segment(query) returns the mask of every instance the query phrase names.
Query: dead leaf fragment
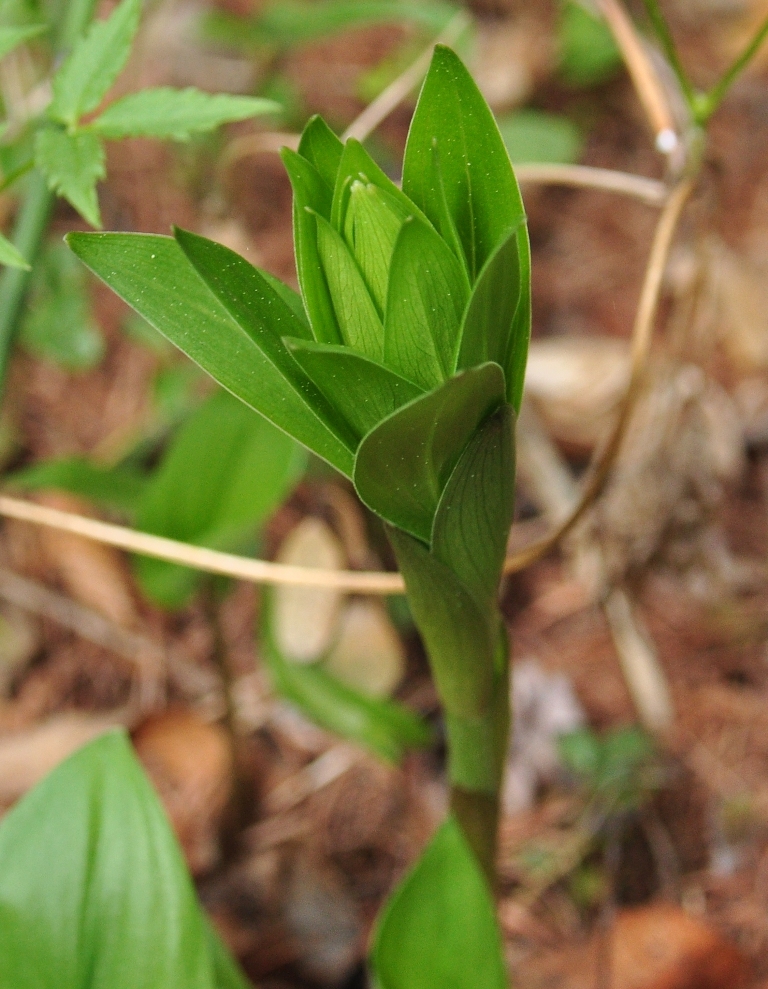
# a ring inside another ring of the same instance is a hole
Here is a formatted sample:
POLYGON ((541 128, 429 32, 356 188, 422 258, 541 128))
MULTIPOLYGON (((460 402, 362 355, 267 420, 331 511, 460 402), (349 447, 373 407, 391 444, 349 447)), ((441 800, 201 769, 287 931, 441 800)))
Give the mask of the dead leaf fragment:
MULTIPOLYGON (((339 613, 343 597, 339 591, 315 587, 277 587, 274 593, 274 628, 278 646, 287 659, 300 663, 311 663, 327 652, 336 637, 339 613)), ((282 564, 332 570, 344 569, 345 559, 341 544, 329 527, 320 519, 308 516, 294 528, 282 544, 276 559, 282 564)))
POLYGON ((394 627, 381 603, 369 600, 355 600, 348 604, 340 617, 338 638, 323 663, 325 669, 345 684, 367 695, 375 697, 389 697, 404 675, 405 659, 403 647, 394 627))

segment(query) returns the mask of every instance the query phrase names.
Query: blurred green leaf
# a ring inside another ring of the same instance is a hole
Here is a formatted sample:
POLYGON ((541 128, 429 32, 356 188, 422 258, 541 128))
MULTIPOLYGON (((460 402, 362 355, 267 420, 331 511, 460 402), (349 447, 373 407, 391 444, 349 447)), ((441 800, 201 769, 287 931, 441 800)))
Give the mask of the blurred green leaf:
POLYGON ((366 435, 357 451, 354 474, 355 487, 363 502, 381 517, 429 544, 435 512, 444 487, 465 447, 477 428, 504 399, 504 376, 497 364, 486 364, 458 374, 433 391, 421 396, 391 415, 366 435))
POLYGON ((597 780, 602 759, 601 742, 592 729, 588 728, 581 728, 560 737, 558 741, 558 750, 565 766, 576 775, 581 776, 593 783, 597 780))
MULTIPOLYGON (((300 370, 286 350, 285 358, 296 371, 273 361, 283 343, 270 322, 258 322, 265 315, 260 303, 280 314, 280 298, 269 293, 267 280, 259 284, 259 306, 247 297, 243 301, 250 312, 250 330, 240 325, 204 282, 173 238, 134 234, 73 234, 66 239, 73 251, 123 299, 227 389, 348 476, 352 473, 352 452, 317 415, 305 399, 302 387, 295 387, 284 371, 296 376, 300 370)), ((258 273, 243 259, 219 245, 211 245, 238 266, 247 265, 257 282, 258 273)), ((283 308, 287 328, 292 327, 295 336, 305 332, 288 306, 283 308)), ((193 234, 186 241, 188 249, 193 234)))
POLYGON ((576 0, 564 0, 559 23, 560 70, 567 83, 579 87, 586 87, 604 82, 612 77, 621 65, 622 58, 606 22, 587 10, 576 0))
POLYGON ((0 60, 18 46, 46 32, 49 28, 44 24, 34 24, 18 27, 0 27, 0 60))
POLYGON ((136 470, 123 465, 106 469, 80 457, 72 457, 42 462, 15 472, 5 477, 7 487, 26 491, 59 490, 83 497, 100 506, 121 510, 131 513, 135 512, 140 502, 146 483, 146 475, 136 470))
POLYGON ((369 697, 343 684, 327 672, 317 663, 309 665, 292 663, 280 654, 272 628, 272 611, 270 595, 266 592, 262 633, 262 650, 275 690, 312 720, 324 728, 361 745, 387 761, 398 763, 408 748, 420 748, 430 744, 433 736, 429 726, 414 713, 396 702, 369 697))
POLYGON ((78 40, 68 58, 56 73, 53 80, 53 98, 47 112, 49 116, 71 128, 75 126, 82 116, 96 109, 126 64, 134 37, 138 28, 143 0, 122 0, 107 19, 94 22, 83 37, 78 40))
POLYGON ((7 239, 0 234, 0 265, 5 265, 10 267, 19 268, 26 270, 30 270, 30 265, 14 245, 7 239))
POLYGON ((108 106, 88 127, 103 137, 111 139, 140 136, 186 141, 193 135, 210 131, 225 123, 247 119, 279 110, 279 106, 270 100, 225 94, 211 94, 192 88, 180 90, 165 87, 145 90, 127 95, 108 106))
POLYGON ((530 109, 525 109, 498 118, 499 129, 513 163, 545 163, 568 164, 577 161, 582 149, 582 139, 580 131, 567 117, 530 109))
POLYGON ((0 986, 16 989, 156 989, 161 986, 189 989, 243 989, 247 984, 221 946, 214 943, 166 815, 122 731, 101 736, 62 763, 9 812, 0 826, 0 986), (213 973, 226 976, 221 984, 213 973))
POLYGON ((101 332, 92 315, 86 273, 65 245, 56 243, 48 246, 42 253, 35 266, 30 288, 29 303, 23 315, 20 327, 20 339, 24 347, 36 356, 50 361, 72 371, 82 371, 95 366, 104 355, 105 347, 101 332))
POLYGON ((38 131, 35 141, 35 164, 45 176, 49 189, 67 199, 91 226, 98 228, 101 224, 96 187, 97 182, 106 176, 105 154, 101 141, 94 134, 87 132, 68 133, 57 127, 50 126, 38 131))
MULTIPOLYGON (((137 526, 140 530, 193 544, 232 550, 256 530, 284 499, 304 471, 307 455, 293 440, 225 391, 217 391, 189 418, 171 444, 160 465, 145 488, 137 513, 137 526)), ((183 605, 202 576, 197 572, 153 558, 139 557, 135 567, 144 591, 160 604, 171 608, 183 605)))
POLYGON ((507 989, 508 981, 492 895, 455 818, 448 817, 412 870, 390 899, 377 926, 373 957, 373 968, 377 989, 507 989))

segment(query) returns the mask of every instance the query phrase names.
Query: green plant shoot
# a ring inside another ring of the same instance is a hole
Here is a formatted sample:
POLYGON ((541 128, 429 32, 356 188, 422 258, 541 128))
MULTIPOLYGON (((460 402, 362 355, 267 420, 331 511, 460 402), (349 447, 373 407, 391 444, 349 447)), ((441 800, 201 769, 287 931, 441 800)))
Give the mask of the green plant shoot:
POLYGON ((452 816, 387 910, 378 935, 374 965, 380 989, 445 984, 494 988, 505 984, 488 883, 493 879, 499 795, 507 747, 509 715, 509 652, 497 597, 513 510, 515 418, 520 406, 530 329, 530 256, 523 206, 509 157, 494 118, 468 72, 451 49, 437 47, 410 127, 400 190, 379 168, 356 140, 343 145, 318 117, 308 123, 297 152, 283 151, 294 194, 294 238, 301 297, 224 247, 179 229, 173 238, 127 234, 71 234, 68 240, 75 253, 124 299, 232 393, 351 479, 361 500, 383 520, 405 582, 411 609, 424 642, 446 719, 452 816), (467 896, 478 905, 478 938, 490 961, 481 971, 465 964, 447 943, 439 944, 418 967, 387 947, 405 927, 430 931, 446 915, 458 930, 470 900, 434 893, 443 861, 466 877, 467 896))

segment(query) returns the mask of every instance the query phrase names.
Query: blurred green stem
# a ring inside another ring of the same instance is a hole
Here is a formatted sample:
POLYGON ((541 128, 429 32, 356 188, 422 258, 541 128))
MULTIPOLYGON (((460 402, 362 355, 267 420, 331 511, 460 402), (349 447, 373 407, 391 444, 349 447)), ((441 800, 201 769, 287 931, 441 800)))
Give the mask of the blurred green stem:
POLYGON ((720 79, 708 93, 699 96, 694 109, 696 122, 701 125, 705 124, 720 105, 728 91, 740 74, 744 71, 756 54, 768 35, 768 16, 758 29, 751 42, 726 71, 720 79))
MULTIPOLYGON (((50 219, 55 197, 48 189, 44 178, 38 171, 29 177, 12 235, 12 242, 30 264, 34 265, 50 219)), ((16 330, 30 281, 30 272, 6 267, 0 276, 0 401, 4 393, 10 354, 16 330)), ((69 0, 60 11, 54 29, 56 59, 62 58, 93 18, 97 0, 69 0)))
POLYGON ((681 63, 674 40, 666 20, 657 0, 643 0, 645 8, 654 30, 662 46, 667 59, 677 78, 689 107, 693 110, 696 97, 693 87, 681 63))

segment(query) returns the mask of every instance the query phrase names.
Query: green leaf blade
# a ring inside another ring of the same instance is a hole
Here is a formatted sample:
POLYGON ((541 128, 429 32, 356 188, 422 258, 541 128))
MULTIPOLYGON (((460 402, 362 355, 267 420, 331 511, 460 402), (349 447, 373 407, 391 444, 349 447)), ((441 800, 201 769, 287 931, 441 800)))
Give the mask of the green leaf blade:
POLYGON ((18 27, 0 27, 0 60, 19 46, 36 37, 48 31, 47 25, 43 24, 34 24, 18 27))
POLYGON ((403 190, 424 212, 439 230, 441 226, 440 192, 431 178, 433 149, 436 145, 446 201, 463 246, 471 279, 475 278, 508 230, 519 225, 525 218, 521 197, 508 155, 494 118, 471 76, 452 50, 438 45, 421 92, 408 137, 403 170, 403 190))
POLYGON ((366 435, 357 452, 354 471, 354 483, 361 500, 372 510, 391 523, 429 544, 434 516, 442 491, 462 452, 477 428, 504 399, 504 375, 497 364, 487 364, 463 372, 447 381, 439 388, 422 396, 400 409, 366 435))
POLYGON ((5 265, 11 267, 29 271, 31 267, 24 257, 12 243, 0 234, 0 265, 5 265))
POLYGON ((506 989, 509 985, 503 957, 501 938, 494 912, 493 900, 484 878, 456 820, 449 817, 388 903, 377 927, 373 957, 373 967, 378 989, 421 989, 443 987, 454 989, 506 989))
POLYGON ((392 255, 385 322, 384 362, 399 374, 426 389, 437 387, 455 371, 459 343, 459 330, 468 294, 467 280, 460 264, 443 240, 426 224, 413 219, 403 224, 392 255))
POLYGON ((77 41, 70 55, 56 74, 53 81, 53 98, 48 110, 49 117, 73 128, 82 116, 96 109, 126 64, 134 37, 138 29, 142 5, 141 0, 123 0, 107 19, 93 23, 87 33, 77 41))
POLYGON ((133 136, 139 136, 187 141, 194 135, 209 132, 226 123, 248 119, 278 110, 280 106, 271 100, 226 94, 210 94, 194 88, 178 89, 161 87, 130 94, 113 103, 89 125, 89 129, 110 140, 133 136))
POLYGON ((86 499, 100 506, 133 513, 137 508, 144 490, 146 479, 144 475, 127 467, 104 468, 78 457, 72 457, 41 462, 6 476, 5 482, 9 489, 28 491, 55 490, 67 492, 86 499))
POLYGON ((68 133, 58 128, 49 127, 39 131, 35 140, 35 163, 44 175, 50 190, 67 199, 91 226, 98 228, 101 223, 96 187, 97 182, 106 177, 105 153, 99 137, 87 132, 68 133))
POLYGON ((297 153, 311 163, 320 175, 330 191, 334 189, 344 146, 341 141, 320 116, 315 114, 308 122, 303 130, 297 153))
POLYGON ((372 429, 395 411, 421 394, 421 389, 382 365, 352 351, 348 348, 299 340, 286 340, 287 344, 294 358, 348 425, 358 442, 372 429))
POLYGON ((226 389, 346 475, 351 476, 353 461, 352 452, 324 422, 252 337, 243 330, 198 275, 177 243, 172 238, 137 234, 75 234, 67 238, 69 245, 85 264, 152 325, 210 374, 226 389))

